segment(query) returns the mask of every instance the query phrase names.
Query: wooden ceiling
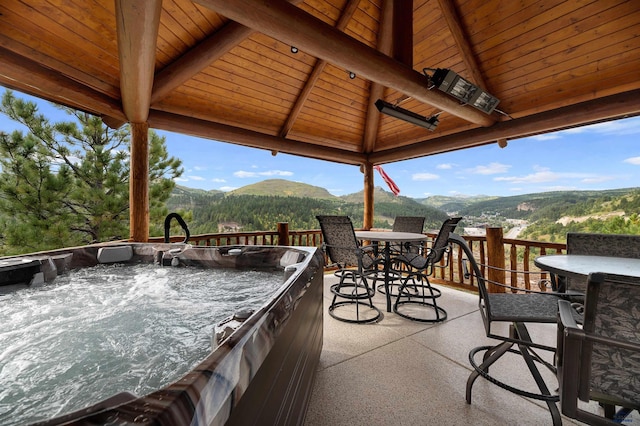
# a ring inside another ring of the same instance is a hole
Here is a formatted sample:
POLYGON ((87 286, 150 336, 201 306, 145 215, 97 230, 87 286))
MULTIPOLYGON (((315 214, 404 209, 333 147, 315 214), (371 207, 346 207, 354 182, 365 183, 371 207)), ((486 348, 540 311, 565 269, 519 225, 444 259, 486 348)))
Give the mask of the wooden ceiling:
POLYGON ((151 127, 280 152, 351 164, 392 162, 561 129, 640 113, 640 0, 290 0, 144 0, 3 0, 0 4, 0 85, 101 116, 114 128, 126 122, 148 122, 151 127), (500 99, 497 111, 488 116, 433 87, 423 69, 449 68, 500 99), (438 115, 440 123, 434 132, 380 113, 373 104, 379 98, 424 116, 438 115))

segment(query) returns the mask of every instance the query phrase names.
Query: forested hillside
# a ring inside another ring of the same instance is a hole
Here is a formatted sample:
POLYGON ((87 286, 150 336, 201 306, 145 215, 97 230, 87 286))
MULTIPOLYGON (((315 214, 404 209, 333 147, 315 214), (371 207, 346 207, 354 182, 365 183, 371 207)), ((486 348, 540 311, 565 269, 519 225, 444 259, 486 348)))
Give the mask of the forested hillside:
MULTIPOLYGON (((348 215, 352 220, 355 227, 362 227, 364 207, 362 192, 343 197, 325 196, 313 186, 297 183, 293 186, 284 185, 276 180, 272 180, 275 189, 269 190, 262 181, 257 191, 276 194, 284 187, 292 195, 241 195, 255 193, 257 189, 248 187, 227 194, 215 192, 196 191, 190 192, 188 188, 178 187, 168 205, 170 211, 179 211, 187 220, 192 234, 212 233, 219 232, 225 227, 246 231, 265 230, 276 230, 278 222, 288 222, 290 229, 319 229, 316 215, 326 214, 348 215), (314 192, 321 194, 321 198, 314 198, 303 195, 314 192)), ((437 229, 447 217, 445 213, 437 209, 423 205, 412 199, 405 197, 396 197, 380 188, 376 188, 374 209, 376 214, 373 227, 389 228, 397 215, 425 216, 425 230, 437 229)))
MULTIPOLYGON (((508 197, 477 196, 473 197, 432 197, 420 200, 394 195, 377 186, 374 190, 374 228, 390 228, 396 215, 426 216, 425 231, 438 229, 449 213, 463 216, 464 221, 459 228, 468 227, 501 226, 509 230, 515 222, 523 229, 517 238, 563 242, 567 232, 596 232, 640 234, 640 189, 633 188, 599 191, 564 191, 530 194, 508 197)), ((319 187, 281 180, 268 180, 227 193, 177 187, 167 205, 170 211, 180 211, 189 224, 192 233, 214 233, 229 229, 239 231, 276 230, 278 222, 288 222, 291 229, 318 229, 316 214, 337 214, 351 216, 355 227, 362 227, 364 205, 362 192, 336 197, 319 187)))

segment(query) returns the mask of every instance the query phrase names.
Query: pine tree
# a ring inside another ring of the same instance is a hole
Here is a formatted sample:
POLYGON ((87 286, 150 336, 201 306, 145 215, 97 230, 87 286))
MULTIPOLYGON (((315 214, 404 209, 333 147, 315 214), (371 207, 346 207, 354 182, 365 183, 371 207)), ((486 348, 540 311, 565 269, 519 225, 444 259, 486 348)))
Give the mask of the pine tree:
MULTIPOLYGON (((10 134, 0 132, 0 195, 1 235, 4 253, 9 254, 129 238, 129 163, 130 133, 128 125, 116 130, 108 128, 99 117, 64 107, 57 106, 72 117, 72 120, 52 123, 43 115, 38 113, 36 104, 16 98, 10 90, 3 95, 0 111, 27 128, 28 134, 16 130, 10 134)), ((150 130, 149 138, 150 217, 154 232, 162 228, 161 223, 166 212, 165 203, 175 185, 174 180, 182 174, 181 161, 167 154, 164 138, 150 130)))

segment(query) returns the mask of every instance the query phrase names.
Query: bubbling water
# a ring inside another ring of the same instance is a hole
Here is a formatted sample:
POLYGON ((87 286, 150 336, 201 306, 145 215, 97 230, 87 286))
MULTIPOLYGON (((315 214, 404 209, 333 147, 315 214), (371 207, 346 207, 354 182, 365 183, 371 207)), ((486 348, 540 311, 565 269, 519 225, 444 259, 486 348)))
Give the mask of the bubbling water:
POLYGON ((214 325, 237 310, 249 308, 257 309, 269 300, 283 283, 282 272, 223 269, 173 268, 145 264, 132 266, 112 265, 81 269, 57 278, 51 285, 20 290, 0 296, 0 424, 11 425, 39 421, 79 409, 122 391, 143 395, 163 387, 178 379, 206 357, 211 349, 211 338, 214 325))

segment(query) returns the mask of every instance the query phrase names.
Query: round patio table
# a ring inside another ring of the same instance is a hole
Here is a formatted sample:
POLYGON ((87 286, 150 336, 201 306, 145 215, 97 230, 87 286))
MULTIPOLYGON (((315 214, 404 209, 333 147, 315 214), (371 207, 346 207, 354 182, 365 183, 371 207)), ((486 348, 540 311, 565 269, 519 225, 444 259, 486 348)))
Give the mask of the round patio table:
POLYGON ((634 258, 609 257, 605 256, 581 255, 565 254, 563 255, 546 255, 538 257, 534 260, 534 264, 541 269, 563 276, 569 276, 577 278, 583 278, 594 272, 640 277, 640 259, 634 258))
POLYGON ((391 292, 389 288, 389 276, 391 259, 390 252, 390 244, 393 243, 416 242, 425 241, 429 238, 426 235, 417 233, 385 231, 355 231, 356 238, 363 241, 384 242, 384 282, 387 306, 387 312, 391 312, 391 292))

